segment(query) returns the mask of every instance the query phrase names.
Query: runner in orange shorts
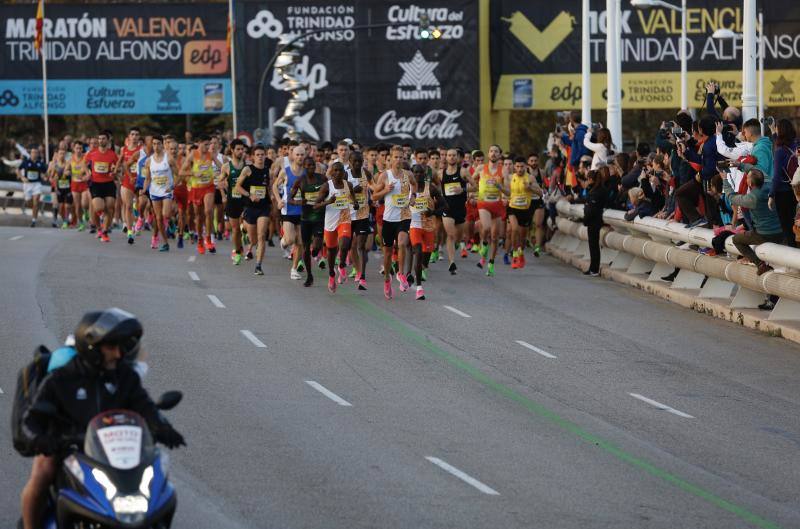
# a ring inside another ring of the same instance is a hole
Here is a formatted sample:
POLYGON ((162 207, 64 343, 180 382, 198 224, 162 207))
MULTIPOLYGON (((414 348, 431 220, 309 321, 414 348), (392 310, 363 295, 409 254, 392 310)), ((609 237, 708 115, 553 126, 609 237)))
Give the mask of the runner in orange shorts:
POLYGON ((490 277, 495 276, 494 262, 497 252, 498 240, 503 227, 504 209, 501 197, 504 192, 503 185, 504 180, 503 167, 500 159, 502 152, 499 146, 493 145, 489 148, 488 155, 489 161, 477 167, 475 173, 479 176, 477 205, 481 228, 481 237, 482 245, 480 249, 481 259, 477 265, 480 269, 487 265, 486 258, 489 252, 487 241, 491 248, 491 256, 488 261, 486 275, 490 277))

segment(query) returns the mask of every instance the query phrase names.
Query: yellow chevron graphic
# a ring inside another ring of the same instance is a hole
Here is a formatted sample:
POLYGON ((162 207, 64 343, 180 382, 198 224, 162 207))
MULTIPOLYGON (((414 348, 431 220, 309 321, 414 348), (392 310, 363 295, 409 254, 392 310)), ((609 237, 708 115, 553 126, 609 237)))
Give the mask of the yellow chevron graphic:
POLYGON ((510 23, 510 32, 540 61, 544 61, 569 35, 575 26, 575 19, 570 13, 563 11, 557 15, 543 31, 534 26, 522 12, 516 10, 510 18, 500 17, 504 21, 510 23))

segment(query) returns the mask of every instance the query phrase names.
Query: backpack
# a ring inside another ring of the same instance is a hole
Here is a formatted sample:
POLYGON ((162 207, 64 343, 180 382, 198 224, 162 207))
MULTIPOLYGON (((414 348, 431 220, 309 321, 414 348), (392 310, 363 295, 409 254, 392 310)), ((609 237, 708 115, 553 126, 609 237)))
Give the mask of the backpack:
POLYGON ((791 183, 794 175, 798 168, 798 161, 797 157, 791 150, 787 148, 789 151, 789 160, 787 164, 783 169, 786 176, 786 183, 792 184, 791 183))
POLYGON ((11 419, 12 438, 14 449, 24 457, 31 457, 35 455, 29 441, 23 433, 23 421, 25 414, 31 405, 42 381, 46 376, 51 353, 47 347, 40 345, 34 352, 33 360, 20 370, 14 395, 11 419))

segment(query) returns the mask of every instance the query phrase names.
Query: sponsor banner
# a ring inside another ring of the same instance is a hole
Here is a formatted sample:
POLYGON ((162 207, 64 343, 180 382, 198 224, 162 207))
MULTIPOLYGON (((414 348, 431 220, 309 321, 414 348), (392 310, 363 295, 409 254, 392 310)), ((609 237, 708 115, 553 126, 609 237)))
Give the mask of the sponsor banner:
MULTIPOLYGON (((303 136, 319 141, 349 137, 368 144, 381 141, 427 145, 476 145, 478 140, 478 22, 477 3, 472 0, 425 0, 414 2, 366 0, 308 2, 279 0, 267 3, 245 0, 237 5, 237 82, 237 106, 240 129, 250 131, 268 127, 270 107, 275 121, 284 114, 294 81, 284 79, 271 68, 266 74, 261 117, 258 111, 260 78, 281 36, 317 29, 328 30, 308 38, 300 53, 297 77, 307 98, 294 123, 303 136), (420 39, 417 20, 421 14, 427 14, 432 26, 442 31, 439 40, 420 39), (392 23, 394 27, 365 30, 354 29, 358 26, 382 22, 392 23)), ((274 131, 279 138, 285 132, 279 122, 274 131)))
MULTIPOLYGON (((93 79, 99 77, 106 79, 139 79, 195 77, 199 76, 224 77, 229 70, 226 42, 228 3, 186 4, 48 4, 43 27, 49 79, 93 79)), ((36 4, 0 5, 0 79, 41 79, 41 64, 34 46, 36 4)))
MULTIPOLYGON (((200 79, 119 79, 85 80, 48 80, 48 109, 50 114, 194 114, 231 112, 230 78, 204 78, 200 79)), ((0 115, 41 115, 43 108, 43 93, 41 80, 0 80, 0 115)))
MULTIPOLYGON (((539 75, 503 75, 495 93, 494 108, 499 109, 557 110, 580 109, 582 97, 580 74, 543 74, 539 75)), ((676 109, 680 107, 680 80, 678 72, 656 72, 652 73, 623 73, 621 84, 623 109, 646 109, 665 108, 676 109)), ((705 105, 706 83, 712 81, 719 83, 724 100, 734 105, 740 105, 743 90, 741 71, 719 71, 689 72, 689 106, 699 108, 705 105)), ((772 107, 800 105, 800 69, 776 71, 766 71, 764 76, 765 106, 772 107)), ((606 108, 606 74, 592 74, 592 108, 606 108)))
MULTIPOLYGON (((565 0, 555 3, 535 3, 512 0, 496 0, 491 3, 491 48, 494 109, 535 108, 578 108, 581 103, 575 101, 575 89, 580 90, 582 12, 580 0, 565 0)), ((621 52, 624 96, 622 102, 624 108, 678 108, 680 99, 679 87, 681 18, 680 12, 660 7, 638 9, 623 1, 621 25, 621 52)), ((742 1, 738 0, 692 0, 687 11, 687 46, 691 93, 688 98, 696 107, 703 103, 697 96, 697 79, 718 79, 729 84, 731 103, 740 102, 741 86, 742 38, 719 39, 712 36, 717 29, 728 29, 737 34, 743 31, 742 1)), ((795 70, 800 62, 800 2, 763 2, 765 61, 765 102, 771 106, 796 104, 792 95, 795 70), (779 83, 773 94, 771 82, 779 83)), ((605 71, 606 5, 605 0, 591 0, 589 22, 591 37, 590 53, 593 73, 592 108, 604 108, 605 71)))

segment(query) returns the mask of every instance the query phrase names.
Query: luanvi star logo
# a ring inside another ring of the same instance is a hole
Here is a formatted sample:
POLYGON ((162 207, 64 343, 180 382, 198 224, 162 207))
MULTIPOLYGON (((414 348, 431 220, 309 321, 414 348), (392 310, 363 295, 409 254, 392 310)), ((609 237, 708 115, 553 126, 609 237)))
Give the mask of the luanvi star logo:
POLYGON ((411 61, 398 63, 404 73, 397 86, 397 100, 424 100, 441 99, 441 90, 440 83, 433 73, 439 62, 427 61, 419 50, 417 50, 411 61), (427 90, 422 88, 427 86, 427 90))
POLYGON ((567 38, 574 28, 575 20, 571 14, 565 11, 560 12, 549 24, 544 30, 539 30, 521 11, 516 11, 509 17, 500 17, 504 21, 510 23, 510 31, 539 61, 544 62, 562 42, 567 38))
POLYGON ((160 111, 181 111, 181 103, 178 97, 179 90, 172 88, 170 84, 167 84, 164 89, 158 90, 159 94, 159 100, 157 103, 157 109, 160 111))
POLYGON ((783 97, 787 95, 794 95, 792 87, 793 81, 790 81, 783 76, 785 75, 780 75, 779 80, 771 82, 773 86, 771 93, 771 95, 775 95, 779 97, 783 97))

